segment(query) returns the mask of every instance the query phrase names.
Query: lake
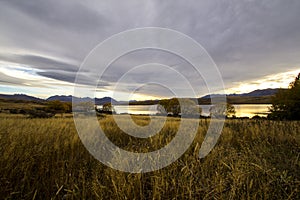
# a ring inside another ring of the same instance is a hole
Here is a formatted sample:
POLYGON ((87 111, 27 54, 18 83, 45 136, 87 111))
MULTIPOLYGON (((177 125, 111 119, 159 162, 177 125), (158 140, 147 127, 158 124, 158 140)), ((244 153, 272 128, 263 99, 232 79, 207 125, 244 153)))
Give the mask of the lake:
MULTIPOLYGON (((250 117, 250 118, 256 115, 263 117, 266 117, 269 112, 269 107, 271 107, 271 104, 236 104, 238 105, 233 105, 235 108, 236 114, 234 114, 238 117, 250 117)), ((200 105, 200 106, 202 109, 202 115, 207 116, 210 114, 209 110, 211 106, 212 105, 200 105)))
MULTIPOLYGON (((256 115, 263 116, 267 116, 268 112, 268 108, 272 105, 270 104, 241 104, 237 105, 234 105, 237 117, 250 117, 250 118, 256 115)), ((158 105, 129 105, 131 106, 123 105, 115 105, 114 108, 117 114, 122 114, 126 113, 131 114, 137 114, 154 115, 158 113, 156 109, 158 105)), ((205 116, 209 116, 209 110, 211 106, 212 105, 199 105, 202 109, 202 111, 201 115, 205 116)))

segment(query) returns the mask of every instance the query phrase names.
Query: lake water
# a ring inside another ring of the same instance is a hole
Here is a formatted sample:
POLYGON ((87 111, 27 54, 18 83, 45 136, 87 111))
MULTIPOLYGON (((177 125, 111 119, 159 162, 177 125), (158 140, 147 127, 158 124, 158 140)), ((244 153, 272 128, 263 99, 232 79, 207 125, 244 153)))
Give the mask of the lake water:
POLYGON ((157 105, 129 105, 131 106, 123 105, 115 105, 114 108, 117 114, 121 114, 125 113, 132 114, 137 114, 154 115, 158 113, 157 109, 157 105))
MULTIPOLYGON (((238 105, 234 105, 237 117, 250 117, 250 118, 256 115, 263 116, 267 116, 268 112, 268 108, 272 105, 270 104, 240 104, 238 105)), ((125 113, 132 114, 139 114, 154 115, 158 113, 157 109, 157 105, 129 105, 131 106, 123 105, 115 105, 114 108, 117 114, 121 114, 125 113)), ((199 106, 203 109, 201 115, 205 116, 209 116, 209 110, 211 106, 212 105, 201 105, 199 106)))
MULTIPOLYGON (((233 105, 235 108, 236 114, 234 114, 238 117, 250 117, 250 118, 256 115, 263 117, 266 117, 269 112, 269 107, 271 107, 271 104, 239 104, 237 105, 233 105)), ((207 116, 210 114, 209 110, 211 106, 212 105, 200 105, 200 106, 202 109, 202 115, 207 116)))

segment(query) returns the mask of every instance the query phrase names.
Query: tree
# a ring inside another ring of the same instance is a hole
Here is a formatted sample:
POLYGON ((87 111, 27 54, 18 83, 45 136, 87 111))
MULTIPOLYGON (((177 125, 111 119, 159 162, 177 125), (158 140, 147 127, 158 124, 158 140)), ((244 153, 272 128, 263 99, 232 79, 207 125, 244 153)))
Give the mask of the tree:
POLYGON ((212 106, 209 111, 210 111, 210 115, 212 116, 219 117, 227 117, 234 116, 236 112, 234 106, 228 103, 219 103, 219 104, 212 106))
POLYGON ((180 107, 179 102, 177 98, 174 98, 170 99, 164 99, 159 101, 159 104, 158 109, 160 113, 165 114, 170 114, 176 116, 178 116, 180 112, 180 107))
POLYGON ((201 109, 195 102, 189 99, 183 98, 182 99, 172 98, 173 99, 168 99, 160 100, 159 103, 158 107, 158 111, 163 114, 169 114, 175 116, 180 116, 178 115, 185 116, 195 116, 200 115, 202 110, 201 109))
POLYGON ((290 120, 300 120, 300 72, 295 79, 296 80, 289 84, 289 88, 287 90, 283 90, 283 89, 279 90, 272 99, 272 105, 270 109, 270 113, 271 112, 268 116, 269 119, 290 120))
POLYGON ((226 106, 226 116, 229 117, 235 117, 236 111, 235 112, 235 107, 231 104, 227 103, 226 106))
POLYGON ((112 103, 108 102, 108 103, 103 104, 102 108, 102 112, 104 113, 111 114, 115 113, 114 107, 113 107, 112 103))
POLYGON ((56 100, 54 101, 52 101, 48 102, 46 109, 46 111, 51 112, 49 113, 61 114, 62 117, 63 115, 63 113, 70 112, 71 112, 72 108, 71 110, 71 105, 70 103, 66 103, 56 100))
POLYGON ((65 112, 66 113, 72 113, 72 103, 70 102, 64 102, 65 112))

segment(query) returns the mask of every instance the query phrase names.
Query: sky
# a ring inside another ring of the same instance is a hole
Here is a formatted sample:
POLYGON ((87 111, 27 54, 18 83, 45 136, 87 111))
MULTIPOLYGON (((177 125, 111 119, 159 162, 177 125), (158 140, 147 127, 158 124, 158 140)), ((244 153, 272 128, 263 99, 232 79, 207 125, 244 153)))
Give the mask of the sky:
MULTIPOLYGON (((200 44, 215 63, 223 80, 226 93, 243 93, 258 89, 286 87, 300 71, 300 1, 296 0, 196 0, 191 1, 170 0, 160 1, 156 0, 146 1, 133 0, 123 1, 114 0, 106 1, 89 0, 85 1, 69 1, 49 0, 45 1, 31 0, 22 1, 16 0, 1 0, 0 5, 0 93, 12 94, 21 93, 46 98, 52 95, 72 95, 74 90, 74 81, 80 67, 84 60, 97 45, 113 35, 131 29, 147 27, 158 27, 170 29, 180 32, 188 36, 200 44)), ((129 97, 138 100, 143 99, 168 97, 173 95, 170 85, 182 95, 186 96, 184 89, 186 85, 179 81, 181 75, 188 76, 188 81, 201 86, 196 96, 205 95, 211 91, 207 89, 204 78, 195 75, 186 61, 173 54, 156 50, 142 50, 127 54, 112 62, 102 76, 95 95, 99 97, 114 96, 114 92, 118 91, 117 100, 126 100, 130 87, 135 93, 129 97), (124 79, 120 80, 126 73, 138 65, 143 65, 124 79), (162 65, 149 65, 149 63, 162 63, 162 65), (154 84, 162 80, 164 85, 154 84), (171 66, 171 70, 164 66, 171 66), (121 85, 116 89, 117 84, 121 85)), ((85 70, 80 81, 81 86, 89 88, 91 77, 98 77, 94 70, 85 70)))

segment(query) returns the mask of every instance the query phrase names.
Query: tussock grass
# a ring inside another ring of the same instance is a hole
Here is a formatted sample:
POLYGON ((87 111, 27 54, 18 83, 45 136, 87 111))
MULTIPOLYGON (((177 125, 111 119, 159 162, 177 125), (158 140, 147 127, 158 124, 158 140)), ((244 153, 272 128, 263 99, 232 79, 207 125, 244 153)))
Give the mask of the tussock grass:
MULTIPOLYGON (((218 143, 209 155, 203 159, 198 158, 199 150, 209 124, 208 120, 200 120, 198 133, 193 144, 181 158, 166 168, 153 172, 142 174, 131 174, 114 170, 102 164, 92 157, 84 147, 77 134, 72 118, 32 119, 18 117, 14 118, 3 115, 0 121, 0 197, 4 199, 300 199, 300 122, 286 122, 243 120, 230 120, 226 122, 221 136, 218 143)), ((138 139, 125 135, 114 123, 110 116, 99 120, 99 124, 104 128, 108 137, 119 146, 125 149, 135 151, 148 151, 156 148, 160 148, 171 140, 176 133, 179 119, 169 117, 161 133, 148 139, 138 139)), ((148 124, 146 117, 135 117, 135 123, 148 124)))

